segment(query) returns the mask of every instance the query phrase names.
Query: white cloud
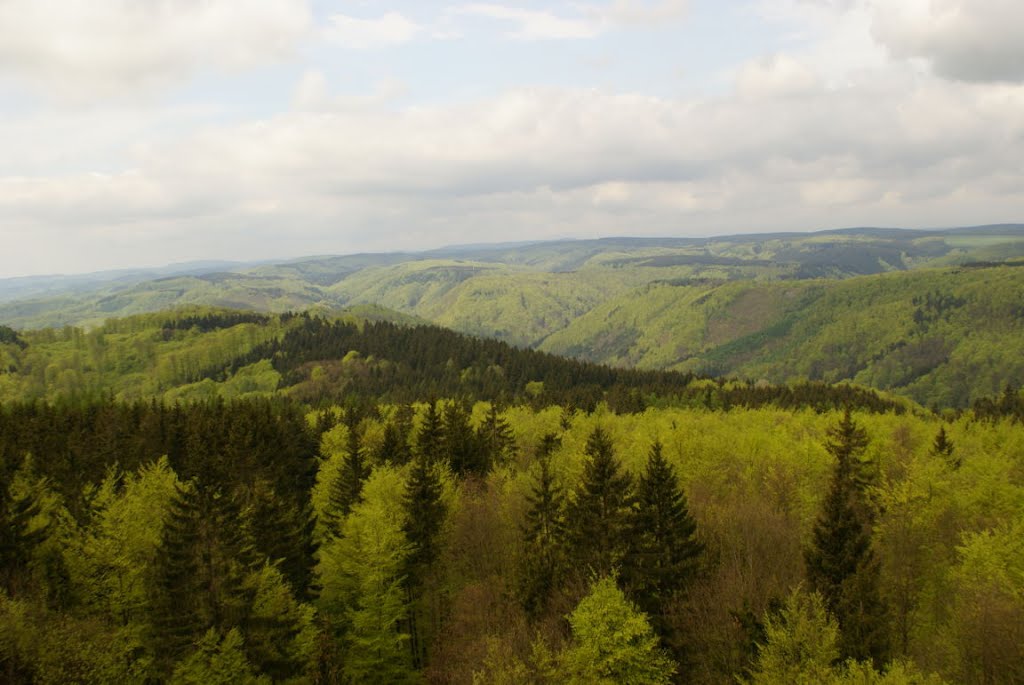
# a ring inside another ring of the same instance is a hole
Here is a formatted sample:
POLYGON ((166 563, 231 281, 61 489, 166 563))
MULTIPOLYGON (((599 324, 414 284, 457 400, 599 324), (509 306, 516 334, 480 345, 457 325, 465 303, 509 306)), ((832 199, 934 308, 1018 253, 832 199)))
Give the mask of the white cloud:
POLYGON ((411 41, 422 31, 422 27, 398 12, 388 12, 379 17, 371 19, 360 18, 339 14, 332 15, 329 19, 330 25, 326 30, 327 37, 345 47, 353 49, 374 49, 397 45, 411 41))
POLYGON ((922 58, 931 64, 937 74, 953 79, 968 81, 1024 81, 1024 41, 1021 36, 1024 25, 1024 4, 1018 0, 873 0, 874 17, 873 35, 897 57, 911 57, 922 58))
MULTIPOLYGON (((0 226, 47 236, 38 253, 70 261, 103 254, 103 246, 115 238, 124 249, 153 255, 154 244, 167 261, 205 256, 245 258, 368 249, 414 248, 473 239, 543 238, 553 235, 714 233, 724 231, 821 228, 847 224, 942 225, 1015 219, 1024 211, 1019 189, 1024 183, 1024 86, 976 85, 937 80, 888 80, 840 89, 757 90, 700 102, 589 90, 523 89, 473 103, 399 107, 367 99, 352 107, 338 102, 324 79, 313 72, 300 85, 309 106, 261 121, 214 128, 137 152, 128 171, 104 174, 69 174, 44 178, 8 177, 0 181, 0 226)), ((3 256, 0 271, 24 268, 24 254, 3 256)))
POLYGON ((661 24, 679 19, 685 15, 689 4, 688 0, 613 0, 609 7, 597 10, 616 23, 630 25, 642 25, 661 24))
POLYGON ((289 55, 308 28, 310 17, 306 0, 262 0, 256 4, 245 0, 182 0, 174 3, 155 0, 3 0, 0 4, 0 75, 9 75, 58 98, 85 101, 161 88, 200 68, 239 69, 289 55))
POLYGON ((798 95, 807 93, 820 87, 820 79, 811 68, 799 60, 787 55, 777 54, 753 60, 742 66, 737 77, 737 88, 741 94, 755 98, 798 95))
POLYGON ((600 34, 604 29, 604 19, 602 15, 573 18, 566 18, 551 12, 526 9, 499 4, 483 3, 475 3, 458 6, 451 11, 457 14, 482 17, 509 22, 517 27, 507 34, 512 38, 524 40, 577 39, 584 38, 592 38, 600 34))
POLYGON ((685 15, 688 5, 688 0, 613 0, 603 3, 570 3, 571 13, 548 10, 538 10, 497 3, 473 3, 456 6, 447 11, 449 15, 475 16, 511 23, 515 28, 505 34, 511 38, 521 40, 551 40, 595 38, 616 27, 629 26, 655 26, 674 21, 685 15))

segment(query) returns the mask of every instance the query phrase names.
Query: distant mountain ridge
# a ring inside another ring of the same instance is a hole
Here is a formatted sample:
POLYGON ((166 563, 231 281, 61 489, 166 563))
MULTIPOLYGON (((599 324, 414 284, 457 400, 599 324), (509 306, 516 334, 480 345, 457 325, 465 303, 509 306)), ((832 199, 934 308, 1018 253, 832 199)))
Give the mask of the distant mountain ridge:
MULTIPOLYGON (((1024 223, 948 229, 849 228, 817 232, 687 238, 609 238, 458 246, 422 252, 322 256, 264 264, 215 263, 178 265, 159 270, 116 272, 29 282, 42 296, 0 300, 0 323, 17 329, 75 325, 95 328, 108 319, 180 307, 210 306, 270 312, 305 311, 324 314, 369 307, 380 318, 433 323, 465 333, 616 366, 732 374, 779 383, 795 379, 850 380, 905 394, 924 404, 963 406, 980 396, 993 394, 1003 380, 1024 381, 1024 372, 1012 351, 1024 347, 1017 311, 1024 286, 1024 250, 1024 223), (913 318, 933 316, 914 303, 960 303, 926 326, 913 318)), ((0 294, 12 292, 12 280, 0 281, 0 294)))

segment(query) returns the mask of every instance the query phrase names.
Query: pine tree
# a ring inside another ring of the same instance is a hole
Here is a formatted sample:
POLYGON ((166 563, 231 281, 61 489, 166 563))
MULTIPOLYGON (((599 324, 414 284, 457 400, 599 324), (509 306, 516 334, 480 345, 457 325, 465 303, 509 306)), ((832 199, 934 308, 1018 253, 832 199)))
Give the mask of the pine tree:
POLYGON ((651 446, 645 472, 638 481, 636 496, 636 512, 632 520, 631 546, 629 560, 624 571, 626 583, 641 609, 648 613, 656 630, 664 635, 664 609, 669 600, 685 589, 696 575, 698 562, 705 546, 696 537, 696 523, 689 513, 685 496, 679 484, 675 470, 664 457, 660 441, 651 446))
POLYGON ((443 432, 442 419, 437 407, 437 401, 432 401, 427 404, 427 409, 420 427, 416 435, 414 457, 421 458, 430 463, 434 463, 441 455, 443 432))
POLYGON ((627 553, 633 502, 632 480, 628 473, 624 473, 614 454, 611 438, 598 426, 589 437, 585 449, 586 459, 582 483, 568 509, 567 518, 574 560, 581 568, 603 576, 613 573, 625 559, 627 553))
POLYGON ((361 499, 363 485, 371 470, 364 457, 357 425, 354 420, 349 420, 346 447, 340 470, 329 491, 329 506, 326 524, 332 535, 339 535, 344 519, 361 499))
POLYGON ((954 469, 958 469, 962 464, 961 457, 954 455, 955 445, 948 437, 944 426, 941 426, 933 442, 931 450, 932 455, 944 459, 949 466, 954 469))
POLYGON ((477 431, 479 440, 486 459, 490 463, 501 462, 507 458, 515 442, 514 432, 506 419, 498 413, 497 404, 492 402, 484 419, 477 431))
POLYGON ((564 490, 557 482, 551 469, 550 455, 557 445, 557 438, 551 433, 542 438, 541 448, 538 455, 539 473, 531 492, 527 497, 528 508, 523 532, 525 544, 522 589, 524 607, 532 615, 536 615, 543 610, 552 593, 559 585, 566 568, 565 545, 567 534, 564 516, 565 498, 564 490))
POLYGON ((223 632, 245 624, 254 594, 253 588, 247 587, 246 578, 255 565, 256 556, 240 525, 241 511, 234 499, 215 489, 193 482, 186 488, 178 488, 165 524, 155 570, 155 585, 151 604, 153 633, 151 642, 155 659, 165 669, 186 651, 187 647, 210 628, 223 632))
POLYGON ((468 411, 460 401, 451 401, 445 407, 442 414, 442 423, 440 453, 448 462, 452 471, 460 476, 469 473, 484 475, 490 465, 485 462, 476 434, 472 429, 468 411))
POLYGON ((403 529, 412 548, 408 563, 409 578, 414 580, 422 575, 422 570, 432 564, 438 554, 436 538, 443 524, 446 513, 446 509, 442 498, 442 487, 437 466, 429 462, 425 456, 418 456, 414 459, 403 501, 405 518, 405 523, 403 529))
MULTIPOLYGON (((16 597, 28 583, 28 567, 35 549, 46 540, 48 533, 48 525, 34 527, 32 521, 42 512, 39 500, 34 490, 16 496, 11 490, 9 485, 0 485, 0 588, 5 589, 9 597, 16 597)), ((4 469, 0 463, 0 473, 4 469)))
POLYGON ((848 408, 841 422, 830 430, 826 448, 836 459, 829 492, 826 497, 822 513, 814 527, 811 546, 805 553, 806 572, 811 589, 821 594, 829 611, 839 623, 841 633, 840 650, 843 658, 872 659, 880 667, 888 653, 888 642, 886 610, 879 591, 880 567, 871 547, 872 515, 864 490, 867 484, 860 458, 868 443, 866 432, 855 423, 848 408))
POLYGON ((279 569, 298 598, 305 599, 315 596, 314 570, 318 546, 314 539, 315 517, 310 503, 291 503, 276 494, 269 483, 258 482, 250 496, 245 518, 249 534, 259 554, 279 569))
POLYGON ((409 607, 407 630, 413 663, 417 667, 422 666, 425 658, 425 649, 418 626, 416 605, 425 577, 439 553, 437 538, 446 517, 446 508, 441 498, 442 488, 437 465, 431 462, 426 452, 415 456, 403 500, 405 521, 402 529, 411 548, 406 560, 406 602, 409 607))

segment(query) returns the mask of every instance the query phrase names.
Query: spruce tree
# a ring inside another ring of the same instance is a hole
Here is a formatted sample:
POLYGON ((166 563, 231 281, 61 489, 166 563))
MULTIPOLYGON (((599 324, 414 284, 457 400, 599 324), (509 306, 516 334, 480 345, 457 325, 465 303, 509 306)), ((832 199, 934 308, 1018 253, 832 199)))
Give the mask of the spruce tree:
POLYGON ((514 432, 506 419, 498 414, 497 403, 492 402, 484 419, 477 431, 480 444, 488 462, 491 463, 500 462, 507 458, 515 442, 514 432))
POLYGON ((421 455, 414 459, 403 500, 405 520, 403 529, 412 548, 408 561, 408 577, 415 584, 416 580, 422 576, 422 571, 436 560, 438 553, 436 538, 443 524, 446 513, 445 505, 442 499, 442 486, 437 466, 421 455))
POLYGON ((609 575, 618 569, 627 554, 633 503, 632 480, 628 473, 623 472, 614 452, 610 437, 598 426, 590 435, 585 448, 586 459, 582 482, 568 508, 567 519, 571 537, 572 554, 579 568, 600 575, 609 575))
POLYGON ((469 473, 479 475, 485 474, 489 466, 484 459, 476 434, 471 427, 469 413, 460 401, 451 401, 443 409, 440 453, 448 462, 452 471, 460 476, 469 473))
POLYGON ((403 531, 410 546, 410 551, 406 560, 405 586, 406 592, 406 603, 409 607, 407 628, 410 650, 414 666, 421 667, 425 659, 426 651, 419 627, 417 604, 426 575, 439 553, 437 538, 445 519, 446 509, 442 498, 442 488, 437 465, 430 460, 426 453, 421 453, 414 458, 403 500, 404 519, 403 531))
POLYGON ((567 533, 564 516, 565 496, 563 488, 558 484, 551 469, 550 455, 559 442, 553 434, 547 434, 542 439, 541 449, 538 454, 539 472, 531 492, 527 497, 528 508, 523 533, 525 542, 523 575, 521 588, 524 606, 530 615, 536 615, 542 611, 554 590, 558 588, 566 567, 565 544, 567 533))
POLYGON ((661 442, 655 442, 651 448, 644 474, 638 479, 636 495, 636 511, 632 521, 631 545, 629 561, 624 570, 624 580, 641 609, 649 615, 656 630, 664 634, 664 610, 667 603, 685 588, 695 577, 699 560, 704 548, 696 535, 696 523, 688 511, 687 503, 674 468, 664 457, 661 442))
POLYGON ((360 501, 363 485, 371 470, 365 459, 356 421, 353 419, 348 421, 348 431, 345 451, 339 473, 332 483, 329 493, 329 506, 326 524, 332 535, 339 535, 344 518, 350 513, 354 505, 360 501))
POLYGON ((419 429, 416 435, 414 456, 423 459, 429 463, 434 463, 441 455, 443 432, 442 418, 438 410, 436 401, 432 401, 427 404, 427 409, 419 429))
POLYGON ((879 668, 888 655, 888 629, 885 606, 881 598, 879 587, 880 567, 871 547, 872 514, 864 489, 867 485, 861 456, 868 443, 866 432, 855 423, 848 408, 841 422, 830 430, 826 448, 836 459, 829 491, 824 502, 823 510, 813 529, 812 545, 805 553, 806 572, 811 589, 821 594, 830 613, 836 618, 841 630, 840 649, 843 658, 872 659, 879 668))
MULTIPOLYGON (((0 587, 11 597, 15 597, 28 586, 28 568, 34 551, 48 536, 48 526, 32 527, 31 522, 41 511, 39 500, 34 491, 15 496, 7 485, 0 485, 0 587)), ((4 471, 1 462, 0 472, 4 471)))
POLYGON ((255 592, 246 582, 247 575, 256 566, 256 555, 240 523, 241 511, 234 499, 218 490, 194 482, 185 488, 178 488, 165 524, 155 570, 155 585, 151 604, 153 633, 151 643, 158 666, 165 669, 186 651, 190 644, 211 628, 224 632, 234 627, 245 626, 255 592))
POLYGON ((310 502, 294 503, 285 500, 275 492, 268 483, 258 482, 252 492, 246 511, 246 522, 250 536, 259 554, 278 568, 288 582, 296 597, 303 600, 315 597, 317 591, 314 580, 315 558, 318 546, 314 539, 315 518, 310 502))
POLYGON ((931 450, 932 455, 942 458, 951 468, 956 469, 960 468, 962 462, 960 458, 954 454, 955 445, 948 437, 944 426, 941 426, 933 442, 931 450))

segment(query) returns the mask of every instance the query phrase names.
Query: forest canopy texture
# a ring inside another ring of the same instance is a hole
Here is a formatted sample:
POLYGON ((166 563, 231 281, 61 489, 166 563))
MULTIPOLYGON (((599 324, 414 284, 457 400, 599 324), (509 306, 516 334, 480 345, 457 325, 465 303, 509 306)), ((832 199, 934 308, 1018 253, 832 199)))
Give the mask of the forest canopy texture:
POLYGON ((610 368, 435 328, 360 319, 193 308, 113 320, 95 329, 0 330, 0 681, 15 683, 414 683, 1016 683, 1024 678, 1024 401, 1013 385, 975 401, 970 409, 937 411, 862 386, 816 382, 777 384, 707 377, 695 372, 610 368))

